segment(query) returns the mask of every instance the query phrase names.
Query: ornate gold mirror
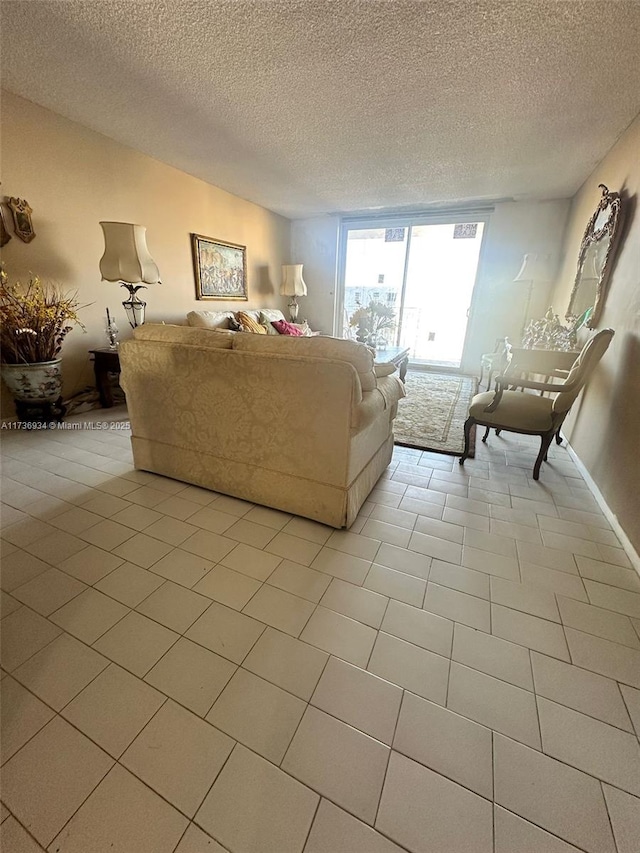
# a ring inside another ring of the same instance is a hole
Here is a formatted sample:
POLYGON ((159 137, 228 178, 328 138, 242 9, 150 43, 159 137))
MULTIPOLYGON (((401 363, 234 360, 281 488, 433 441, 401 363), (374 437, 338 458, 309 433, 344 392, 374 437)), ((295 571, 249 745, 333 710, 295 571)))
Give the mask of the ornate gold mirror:
POLYGON ((609 276, 621 224, 621 201, 618 193, 610 192, 604 184, 599 184, 602 196, 597 207, 586 228, 580 247, 576 277, 574 283, 566 316, 568 320, 573 321, 591 311, 585 324, 589 328, 597 328, 598 320, 603 308, 609 276))

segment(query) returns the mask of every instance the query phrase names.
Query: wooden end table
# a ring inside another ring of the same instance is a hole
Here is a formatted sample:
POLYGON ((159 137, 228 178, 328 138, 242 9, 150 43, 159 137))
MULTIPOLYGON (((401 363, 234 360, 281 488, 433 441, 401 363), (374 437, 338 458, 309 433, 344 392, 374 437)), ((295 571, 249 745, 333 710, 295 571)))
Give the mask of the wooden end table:
POLYGON ((389 347, 383 350, 377 350, 374 363, 379 364, 392 362, 398 368, 400 380, 404 382, 408 368, 409 356, 409 347, 389 347))
POLYGON ((109 408, 113 406, 114 402, 111 387, 109 380, 109 374, 120 374, 120 364, 118 351, 107 348, 99 348, 89 351, 94 357, 94 370, 97 389, 99 393, 100 403, 103 408, 109 408))

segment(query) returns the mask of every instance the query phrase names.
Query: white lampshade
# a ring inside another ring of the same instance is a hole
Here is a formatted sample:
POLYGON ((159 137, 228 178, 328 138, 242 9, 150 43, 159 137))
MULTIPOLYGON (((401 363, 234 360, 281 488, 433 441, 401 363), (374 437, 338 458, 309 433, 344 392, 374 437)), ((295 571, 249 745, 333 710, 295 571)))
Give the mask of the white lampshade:
POLYGON ((152 284, 161 283, 158 268, 148 250, 146 242, 146 227, 141 225, 117 222, 99 222, 104 232, 105 250, 99 265, 103 280, 114 282, 122 281, 132 284, 152 284))
POLYGON ((280 291, 281 295, 288 296, 307 296, 307 288, 302 276, 303 264, 295 264, 291 265, 282 265, 282 282, 280 291))
POLYGON ((551 281, 552 277, 550 272, 549 255, 541 255, 529 253, 524 255, 521 267, 517 275, 514 279, 515 282, 532 282, 537 281, 542 282, 547 281, 551 281))

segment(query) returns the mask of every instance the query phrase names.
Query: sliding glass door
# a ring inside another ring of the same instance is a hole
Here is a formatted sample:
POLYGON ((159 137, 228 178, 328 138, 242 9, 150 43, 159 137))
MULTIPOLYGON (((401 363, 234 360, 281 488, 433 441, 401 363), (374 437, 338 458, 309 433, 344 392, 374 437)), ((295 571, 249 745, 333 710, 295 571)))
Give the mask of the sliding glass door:
POLYGON ((483 223, 421 225, 412 227, 402 315, 400 344, 410 347, 410 360, 419 363, 456 368, 460 366, 476 274, 483 229, 483 223))
POLYGON ((344 315, 343 322, 347 332, 355 327, 350 327, 351 320, 358 308, 369 306, 372 302, 380 303, 392 310, 395 316, 393 325, 381 332, 382 339, 389 345, 396 345, 398 336, 407 252, 408 228, 382 229, 357 229, 348 231, 346 257, 344 303, 344 315))
POLYGON ((352 335, 354 326, 349 324, 359 307, 368 307, 372 301, 393 308, 393 322, 378 339, 378 346, 400 346, 409 348, 411 363, 421 365, 455 369, 460 368, 484 228, 484 221, 443 221, 435 222, 411 222, 399 227, 369 227, 345 225, 343 232, 344 309, 342 323, 345 332, 352 335))

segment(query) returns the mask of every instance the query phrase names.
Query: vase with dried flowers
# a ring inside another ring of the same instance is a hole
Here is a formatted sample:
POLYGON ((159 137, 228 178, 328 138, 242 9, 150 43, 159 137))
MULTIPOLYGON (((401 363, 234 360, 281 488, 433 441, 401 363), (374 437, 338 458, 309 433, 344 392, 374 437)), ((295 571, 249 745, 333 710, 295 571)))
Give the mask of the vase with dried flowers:
POLYGON ((395 313, 391 307, 379 301, 371 300, 367 306, 359 306, 351 317, 349 323, 351 327, 356 327, 356 340, 367 344, 374 349, 385 344, 383 332, 394 327, 395 323, 395 313))
POLYGON ((59 355, 66 336, 76 324, 86 331, 77 314, 80 307, 76 294, 65 293, 56 285, 43 284, 37 276, 32 277, 27 284, 9 284, 6 271, 0 267, 0 356, 2 377, 14 398, 19 419, 23 421, 60 421, 63 415, 61 359, 59 355))

